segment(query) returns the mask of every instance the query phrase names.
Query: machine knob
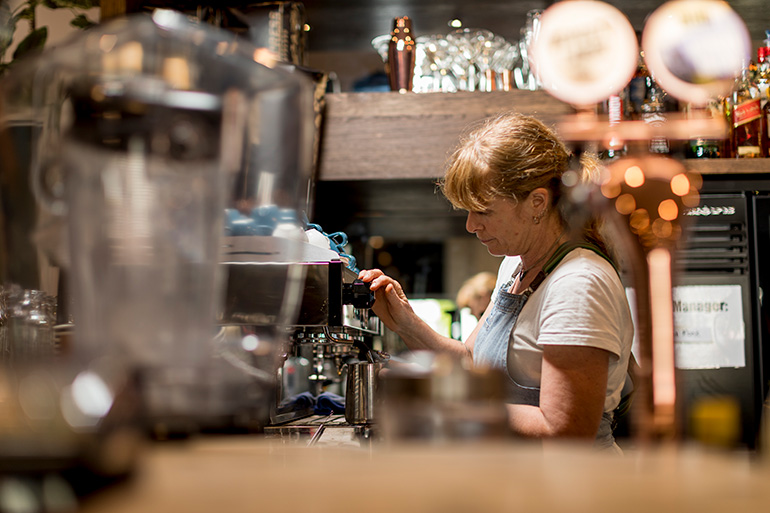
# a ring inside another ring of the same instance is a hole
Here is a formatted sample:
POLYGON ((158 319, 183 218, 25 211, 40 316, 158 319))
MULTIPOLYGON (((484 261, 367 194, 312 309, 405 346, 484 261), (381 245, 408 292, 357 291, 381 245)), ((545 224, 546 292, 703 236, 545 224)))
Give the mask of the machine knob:
POLYGON ((353 283, 343 283, 342 296, 342 300, 343 304, 348 304, 352 305, 356 308, 363 309, 370 309, 374 302, 374 294, 370 291, 369 284, 356 279, 353 283))

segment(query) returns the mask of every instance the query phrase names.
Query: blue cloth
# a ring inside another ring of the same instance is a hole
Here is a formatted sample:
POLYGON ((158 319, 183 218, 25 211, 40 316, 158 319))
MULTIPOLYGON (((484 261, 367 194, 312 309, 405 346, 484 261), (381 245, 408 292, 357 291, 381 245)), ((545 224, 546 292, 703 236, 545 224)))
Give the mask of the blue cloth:
POLYGON ((279 411, 298 411, 314 407, 316 404, 316 398, 309 392, 304 392, 284 399, 281 403, 278 408, 279 411))
POLYGON ((314 413, 317 415, 344 414, 345 410, 345 398, 339 395, 328 392, 322 392, 316 399, 314 413))

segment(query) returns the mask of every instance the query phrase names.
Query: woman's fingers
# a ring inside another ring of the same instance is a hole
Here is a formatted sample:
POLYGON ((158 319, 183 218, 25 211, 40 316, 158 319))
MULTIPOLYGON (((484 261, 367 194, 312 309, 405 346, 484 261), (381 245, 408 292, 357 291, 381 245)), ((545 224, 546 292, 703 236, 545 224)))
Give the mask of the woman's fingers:
POLYGON ((380 276, 382 276, 385 274, 381 270, 377 269, 370 269, 368 270, 363 270, 359 272, 358 278, 365 282, 369 282, 380 276))
MULTIPOLYGON (((386 275, 381 273, 377 276, 371 278, 371 282, 369 280, 370 290, 376 291, 389 285, 396 281, 386 275)), ((363 281, 367 281, 365 278, 363 281)))

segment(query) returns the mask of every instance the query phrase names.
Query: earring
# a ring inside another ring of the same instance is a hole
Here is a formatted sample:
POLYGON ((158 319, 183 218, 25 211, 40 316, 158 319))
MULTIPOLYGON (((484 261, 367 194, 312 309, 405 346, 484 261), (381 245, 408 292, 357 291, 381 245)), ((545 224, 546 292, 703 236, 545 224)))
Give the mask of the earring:
POLYGON ((545 214, 545 209, 538 214, 534 216, 533 217, 533 223, 538 225, 545 214))

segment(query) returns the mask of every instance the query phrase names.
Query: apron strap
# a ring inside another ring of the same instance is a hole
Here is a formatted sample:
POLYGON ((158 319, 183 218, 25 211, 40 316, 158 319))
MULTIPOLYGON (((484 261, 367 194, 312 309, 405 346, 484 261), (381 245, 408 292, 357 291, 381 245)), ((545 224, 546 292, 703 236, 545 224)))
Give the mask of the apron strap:
POLYGON ((555 267, 562 261, 565 256, 575 249, 580 248, 588 249, 596 253, 610 263, 617 272, 617 267, 610 257, 603 252, 598 246, 589 242, 585 241, 576 242, 572 241, 568 241, 559 246, 543 267, 541 271, 537 274, 533 281, 527 289, 521 293, 527 298, 536 290, 555 267))

